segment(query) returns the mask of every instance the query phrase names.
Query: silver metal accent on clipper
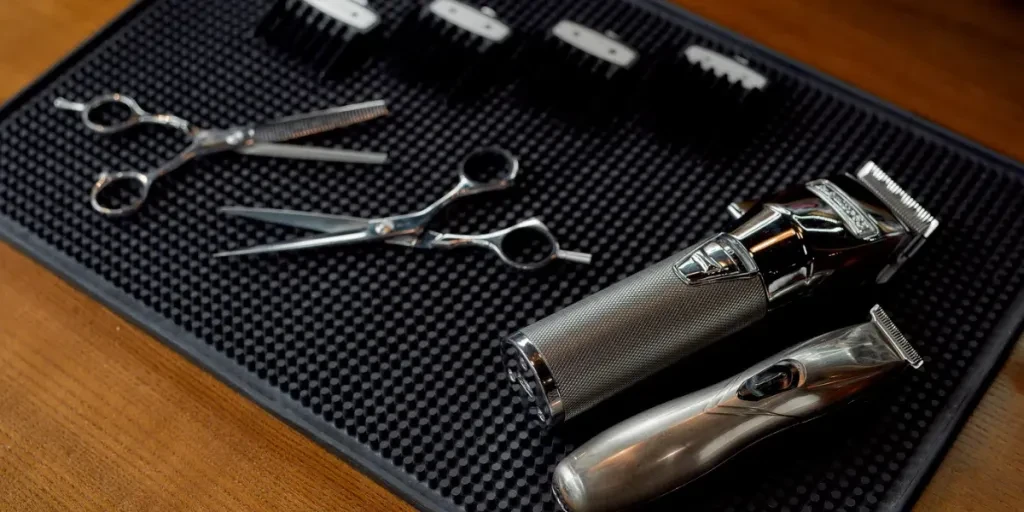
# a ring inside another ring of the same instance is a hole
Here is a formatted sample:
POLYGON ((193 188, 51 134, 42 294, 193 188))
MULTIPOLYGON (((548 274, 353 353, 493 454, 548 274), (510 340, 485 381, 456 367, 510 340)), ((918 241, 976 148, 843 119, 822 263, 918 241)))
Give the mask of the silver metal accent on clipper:
POLYGON ((906 366, 918 368, 923 362, 880 307, 874 306, 869 322, 837 330, 814 338, 773 356, 734 376, 709 387, 650 409, 604 431, 582 445, 556 465, 553 477, 553 491, 562 508, 571 512, 601 512, 621 509, 653 499, 689 483, 754 443, 776 432, 818 416, 857 397, 860 392, 906 366))
POLYGON ((564 414, 563 402, 555 380, 544 357, 532 342, 520 332, 516 332, 507 340, 515 349, 517 353, 516 359, 512 366, 508 368, 507 373, 511 381, 519 385, 525 394, 534 401, 537 416, 544 422, 553 424, 562 421, 564 414))
POLYGON ((815 194, 838 214, 845 228, 855 237, 864 240, 872 240, 880 235, 877 225, 857 203, 837 186, 828 180, 822 179, 809 182, 806 186, 808 190, 815 194))
POLYGON ((757 202, 742 201, 731 204, 728 211, 739 218, 737 228, 711 237, 518 331, 509 340, 518 349, 512 368, 523 368, 511 379, 521 387, 535 390, 527 394, 546 424, 569 419, 664 368, 760 320, 770 311, 805 295, 887 280, 935 229, 937 222, 873 163, 867 163, 856 176, 848 174, 795 186, 757 202), (557 405, 549 400, 557 395, 557 405))
POLYGON ((721 234, 696 247, 674 265, 674 269, 685 283, 697 285, 724 279, 744 276, 756 273, 758 269, 748 251, 733 237, 727 234, 721 234))

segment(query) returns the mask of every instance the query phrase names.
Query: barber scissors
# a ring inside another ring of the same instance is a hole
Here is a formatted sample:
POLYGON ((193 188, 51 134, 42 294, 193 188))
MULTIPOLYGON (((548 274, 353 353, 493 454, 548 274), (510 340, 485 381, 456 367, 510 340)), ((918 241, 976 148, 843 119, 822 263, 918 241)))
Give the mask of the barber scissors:
POLYGON ((300 159, 355 163, 380 164, 386 162, 387 154, 283 144, 279 143, 286 141, 345 127, 386 115, 388 111, 384 101, 377 100, 284 117, 262 124, 250 124, 222 129, 202 129, 179 117, 168 114, 154 114, 144 111, 133 98, 115 93, 98 96, 83 104, 58 97, 54 102, 54 107, 81 113, 81 119, 87 128, 101 134, 117 133, 141 124, 153 124, 171 127, 187 135, 191 142, 180 154, 148 172, 125 171, 112 173, 104 171, 98 177, 91 190, 90 196, 92 208, 106 216, 120 217, 134 213, 142 206, 154 181, 198 157, 231 150, 242 154, 300 159), (123 206, 114 207, 101 205, 100 193, 117 182, 136 185, 138 196, 123 206), (92 115, 97 108, 117 104, 127 107, 129 114, 126 119, 107 124, 95 121, 92 115))
POLYGON ((246 255, 307 249, 337 245, 348 245, 372 242, 380 242, 422 249, 447 249, 470 246, 484 248, 496 253, 503 262, 517 269, 534 270, 560 259, 586 264, 591 262, 591 254, 562 250, 551 232, 539 219, 533 218, 491 233, 472 235, 442 233, 428 230, 427 225, 438 212, 456 199, 482 193, 506 189, 512 185, 519 170, 518 160, 505 150, 498 148, 484 148, 471 153, 462 163, 458 172, 458 184, 440 198, 421 210, 406 214, 377 218, 364 218, 289 210, 240 207, 223 207, 220 212, 270 223, 306 229, 319 232, 313 235, 293 240, 216 253, 216 257, 246 255), (526 255, 529 259, 525 261, 513 255, 511 244, 517 240, 540 242, 543 248, 526 255), (503 168, 499 176, 489 179, 480 177, 476 171, 495 162, 502 164, 503 168))

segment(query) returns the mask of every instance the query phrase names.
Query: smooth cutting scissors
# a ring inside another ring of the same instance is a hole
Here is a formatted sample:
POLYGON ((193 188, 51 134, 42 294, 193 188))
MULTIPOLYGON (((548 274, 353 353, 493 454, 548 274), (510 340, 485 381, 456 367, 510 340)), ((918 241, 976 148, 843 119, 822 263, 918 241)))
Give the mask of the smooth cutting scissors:
POLYGON ((221 213, 282 225, 312 230, 320 233, 298 239, 217 253, 216 257, 232 256, 307 249, 337 245, 348 245, 379 241, 414 248, 445 249, 468 246, 483 247, 497 254, 503 262, 518 269, 531 270, 542 267, 559 258, 588 265, 592 259, 590 254, 561 249, 551 232, 539 219, 533 218, 491 233, 471 235, 441 233, 427 230, 427 225, 438 212, 456 199, 481 193, 506 189, 512 185, 519 171, 519 161, 505 150, 498 148, 484 148, 471 153, 462 163, 459 169, 457 185, 429 206, 413 213, 377 218, 364 218, 290 210, 240 207, 225 207, 220 209, 221 213), (533 241, 544 247, 527 255, 527 262, 513 256, 511 244, 517 241, 533 241), (500 175, 491 179, 481 178, 475 171, 496 162, 503 166, 500 175))
POLYGON ((191 144, 175 157, 145 173, 133 171, 101 172, 90 193, 92 207, 101 214, 118 217, 136 212, 144 202, 154 181, 198 157, 226 151, 233 151, 250 155, 353 163, 382 164, 388 159, 386 154, 284 144, 282 142, 345 127, 386 115, 388 110, 383 99, 284 117, 262 124, 251 124, 220 129, 202 129, 179 117, 168 114, 154 114, 144 111, 132 97, 114 93, 98 96, 83 104, 58 97, 54 102, 54 107, 81 113, 81 119, 87 128, 101 134, 117 133, 144 123, 168 126, 185 133, 191 140, 191 144), (138 196, 123 206, 115 207, 101 205, 100 194, 116 182, 135 183, 139 187, 138 196), (97 108, 117 104, 127 107, 129 114, 126 119, 107 124, 94 120, 93 113, 97 108))

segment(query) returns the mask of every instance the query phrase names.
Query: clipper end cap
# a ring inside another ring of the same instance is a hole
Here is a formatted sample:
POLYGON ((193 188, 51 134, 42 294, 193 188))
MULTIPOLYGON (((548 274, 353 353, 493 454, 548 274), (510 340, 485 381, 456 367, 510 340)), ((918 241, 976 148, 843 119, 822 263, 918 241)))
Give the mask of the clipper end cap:
POLYGON ((564 405, 557 384, 544 356, 533 342, 521 331, 517 331, 504 340, 515 349, 515 355, 507 367, 507 376, 514 386, 518 387, 525 398, 535 406, 537 416, 546 426, 552 426, 562 422, 565 417, 564 405))
POLYGON ((585 503, 585 492, 583 486, 582 480, 579 475, 567 461, 572 457, 571 455, 566 459, 557 464, 552 476, 552 492, 559 507, 559 509, 565 512, 582 512, 586 510, 585 503))
POLYGON ((880 305, 875 305, 870 311, 872 322, 882 333, 895 351, 898 354, 914 369, 919 369, 923 364, 923 359, 908 341, 902 333, 895 325, 880 305))

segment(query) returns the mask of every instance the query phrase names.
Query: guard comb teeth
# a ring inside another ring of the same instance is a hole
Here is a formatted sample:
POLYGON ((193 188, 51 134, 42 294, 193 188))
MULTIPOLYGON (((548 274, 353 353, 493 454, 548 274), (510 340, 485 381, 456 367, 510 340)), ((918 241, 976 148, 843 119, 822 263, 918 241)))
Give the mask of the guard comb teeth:
POLYGON ((257 28, 256 33, 275 45, 308 62, 324 76, 337 72, 348 65, 353 65, 361 61, 365 56, 373 38, 379 30, 380 16, 362 0, 277 0, 266 14, 257 28))
POLYGON ((455 0, 434 0, 407 16, 397 32, 401 66, 406 70, 412 71, 416 77, 442 83, 459 92, 479 89, 491 78, 500 73, 507 63, 513 47, 514 29, 499 18, 498 13, 487 7, 478 7, 455 0))

